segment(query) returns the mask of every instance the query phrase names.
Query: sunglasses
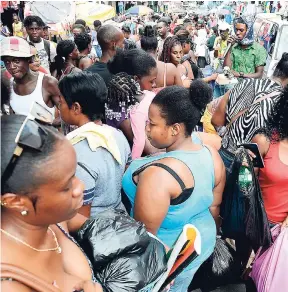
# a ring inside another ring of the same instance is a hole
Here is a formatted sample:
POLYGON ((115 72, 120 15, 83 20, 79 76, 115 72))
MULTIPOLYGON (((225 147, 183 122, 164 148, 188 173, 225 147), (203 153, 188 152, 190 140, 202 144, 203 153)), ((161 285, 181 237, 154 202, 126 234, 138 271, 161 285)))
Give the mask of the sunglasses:
MULTIPOLYGON (((44 145, 47 139, 47 132, 42 125, 52 125, 53 117, 51 113, 41 105, 35 101, 31 107, 29 114, 22 124, 18 133, 15 139, 15 143, 17 144, 12 156, 1 177, 1 185, 4 186, 5 182, 9 179, 13 172, 15 168, 17 161, 23 152, 23 150, 28 148, 33 149, 38 151, 42 151, 44 145)), ((3 188, 2 190, 3 194, 3 188)))

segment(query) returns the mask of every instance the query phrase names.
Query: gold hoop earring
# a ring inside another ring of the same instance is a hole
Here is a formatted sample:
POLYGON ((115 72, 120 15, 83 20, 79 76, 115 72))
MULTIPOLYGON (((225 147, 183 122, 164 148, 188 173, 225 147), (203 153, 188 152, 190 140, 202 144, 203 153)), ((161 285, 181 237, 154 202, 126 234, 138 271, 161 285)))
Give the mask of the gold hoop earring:
POLYGON ((1 202, 1 206, 6 206, 8 204, 5 202, 0 201, 1 202))

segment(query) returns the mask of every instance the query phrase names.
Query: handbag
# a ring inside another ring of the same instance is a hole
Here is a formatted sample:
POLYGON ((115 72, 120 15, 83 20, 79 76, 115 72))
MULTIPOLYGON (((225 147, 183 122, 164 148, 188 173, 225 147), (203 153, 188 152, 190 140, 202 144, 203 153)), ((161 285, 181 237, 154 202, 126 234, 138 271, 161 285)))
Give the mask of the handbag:
POLYGON ((272 236, 274 242, 272 246, 267 249, 261 247, 256 254, 252 269, 250 276, 255 283, 258 292, 288 291, 288 280, 287 276, 288 260, 288 228, 286 227, 281 232, 281 226, 278 224, 271 229, 272 236))
POLYGON ((61 290, 57 288, 56 287, 28 271, 24 269, 14 265, 6 263, 1 263, 1 279, 5 278, 14 280, 38 292, 61 292, 61 290))

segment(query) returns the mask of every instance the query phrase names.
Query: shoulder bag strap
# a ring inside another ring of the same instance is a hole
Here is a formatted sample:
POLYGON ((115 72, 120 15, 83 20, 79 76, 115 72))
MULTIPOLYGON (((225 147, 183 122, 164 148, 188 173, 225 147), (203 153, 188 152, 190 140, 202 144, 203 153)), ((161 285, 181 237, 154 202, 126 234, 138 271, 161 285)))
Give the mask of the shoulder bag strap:
POLYGON ((279 94, 281 92, 277 90, 263 96, 257 100, 255 101, 248 107, 239 112, 235 115, 234 115, 229 123, 226 127, 226 129, 230 129, 229 128, 233 123, 236 120, 241 116, 254 105, 259 103, 264 100, 275 96, 279 94))
POLYGON ((51 284, 40 278, 31 273, 26 270, 14 265, 5 263, 1 263, 1 278, 13 279, 14 280, 38 292, 62 292, 57 288, 51 284))

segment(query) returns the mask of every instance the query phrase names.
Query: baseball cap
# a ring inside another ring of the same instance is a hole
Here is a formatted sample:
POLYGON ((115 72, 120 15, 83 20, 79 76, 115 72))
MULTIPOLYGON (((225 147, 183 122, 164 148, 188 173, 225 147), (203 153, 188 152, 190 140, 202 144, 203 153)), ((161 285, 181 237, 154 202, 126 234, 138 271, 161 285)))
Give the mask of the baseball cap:
POLYGON ((1 57, 5 56, 20 57, 27 58, 33 56, 33 55, 30 50, 30 46, 28 42, 24 39, 19 37, 6 37, 2 39, 1 44, 1 57))

